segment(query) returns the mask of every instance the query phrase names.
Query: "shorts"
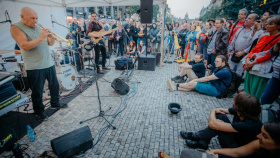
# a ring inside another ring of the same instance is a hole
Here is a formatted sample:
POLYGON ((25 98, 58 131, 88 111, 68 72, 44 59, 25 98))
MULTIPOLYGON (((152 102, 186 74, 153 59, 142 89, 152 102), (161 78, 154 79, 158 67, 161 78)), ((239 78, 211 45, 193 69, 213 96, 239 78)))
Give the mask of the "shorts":
POLYGON ((197 84, 195 88, 195 91, 205 94, 209 95, 210 96, 218 96, 222 93, 218 91, 215 86, 213 86, 210 82, 206 83, 197 82, 197 84))

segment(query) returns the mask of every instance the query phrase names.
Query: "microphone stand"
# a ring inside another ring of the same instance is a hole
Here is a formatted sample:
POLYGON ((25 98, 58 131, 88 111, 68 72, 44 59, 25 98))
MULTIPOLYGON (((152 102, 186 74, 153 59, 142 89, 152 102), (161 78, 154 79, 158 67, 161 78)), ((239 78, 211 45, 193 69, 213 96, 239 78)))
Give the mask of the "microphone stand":
MULTIPOLYGON (((110 122, 103 116, 107 116, 105 114, 105 112, 111 109, 111 107, 110 107, 106 110, 105 111, 103 110, 102 109, 100 97, 98 82, 98 78, 99 80, 97 72, 95 71, 96 79, 97 94, 99 105, 99 113, 98 115, 85 120, 80 122, 80 124, 81 124, 90 120, 101 117, 110 125, 108 126, 111 126, 115 131, 116 127, 111 124, 111 122, 110 122)), ((98 63, 95 63, 94 66, 95 70, 96 70, 97 70, 96 65, 98 63)), ((94 58, 96 57, 95 55, 94 58)), ((97 42, 96 44, 98 44, 97 42)), ((93 61, 95 61, 94 59, 93 61)))

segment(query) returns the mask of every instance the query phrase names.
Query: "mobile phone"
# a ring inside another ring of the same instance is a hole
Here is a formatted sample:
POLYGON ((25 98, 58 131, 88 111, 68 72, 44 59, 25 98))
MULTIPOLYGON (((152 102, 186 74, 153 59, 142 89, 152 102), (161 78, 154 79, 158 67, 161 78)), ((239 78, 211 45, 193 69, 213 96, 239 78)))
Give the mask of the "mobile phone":
POLYGON ((256 21, 259 23, 262 21, 258 20, 256 21))

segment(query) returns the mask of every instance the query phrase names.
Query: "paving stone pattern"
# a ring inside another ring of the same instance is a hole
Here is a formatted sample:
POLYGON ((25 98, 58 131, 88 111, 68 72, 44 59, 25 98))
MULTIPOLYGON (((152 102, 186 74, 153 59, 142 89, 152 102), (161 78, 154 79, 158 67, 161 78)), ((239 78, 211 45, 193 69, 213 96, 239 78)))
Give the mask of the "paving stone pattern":
MULTIPOLYGON (((166 84, 166 80, 178 75, 177 64, 164 64, 163 68, 157 67, 155 71, 145 71, 135 70, 129 84, 132 88, 132 82, 141 82, 136 85, 136 94, 131 93, 128 97, 131 97, 126 101, 127 105, 125 110, 117 116, 113 124, 117 129, 108 128, 97 145, 80 157, 106 158, 131 158, 150 158, 157 157, 159 151, 163 151, 172 156, 178 158, 182 150, 187 147, 184 142, 179 133, 181 130, 194 131, 202 129, 208 125, 208 117, 211 109, 219 107, 228 108, 232 106, 233 98, 219 99, 194 92, 170 92, 166 84), (172 102, 180 103, 184 109, 177 115, 171 114, 168 108, 168 104, 172 102)), ((60 110, 50 117, 48 121, 41 124, 36 128, 37 138, 35 142, 30 142, 27 135, 20 140, 21 144, 25 142, 29 145, 29 150, 28 154, 32 157, 38 157, 45 151, 51 151, 50 140, 79 128, 88 125, 94 138, 94 144, 97 140, 99 131, 108 124, 103 118, 94 119, 79 125, 79 122, 99 114, 99 106, 98 102, 96 85, 94 84, 86 90, 68 104, 69 108, 60 110)), ((121 102, 125 97, 118 94, 111 88, 111 84, 105 81, 104 79, 111 82, 120 75, 122 71, 116 70, 113 68, 103 78, 98 81, 101 96, 111 96, 109 97, 101 97, 102 107, 104 109, 111 107, 113 108, 105 114, 114 114, 125 107, 121 102)), ((220 148, 216 138, 211 140, 210 148, 220 148)), ((1 157, 11 154, 11 152, 5 152, 1 157)), ((107 116, 108 120, 112 120, 113 116, 107 116)))

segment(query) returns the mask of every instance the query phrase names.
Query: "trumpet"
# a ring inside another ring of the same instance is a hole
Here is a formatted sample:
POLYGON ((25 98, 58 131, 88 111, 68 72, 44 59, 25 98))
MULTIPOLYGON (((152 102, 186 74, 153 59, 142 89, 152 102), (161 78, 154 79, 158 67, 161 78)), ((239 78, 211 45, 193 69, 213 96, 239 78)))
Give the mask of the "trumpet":
MULTIPOLYGON (((73 40, 71 39, 66 39, 53 32, 49 32, 51 33, 55 36, 55 40, 60 44, 61 44, 61 40, 65 41, 67 45, 68 46, 72 46, 73 42, 73 40)), ((43 27, 37 24, 36 25, 42 29, 43 29, 43 27)))

